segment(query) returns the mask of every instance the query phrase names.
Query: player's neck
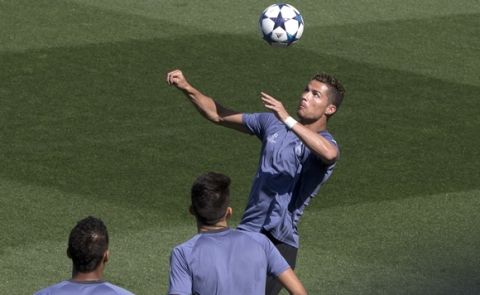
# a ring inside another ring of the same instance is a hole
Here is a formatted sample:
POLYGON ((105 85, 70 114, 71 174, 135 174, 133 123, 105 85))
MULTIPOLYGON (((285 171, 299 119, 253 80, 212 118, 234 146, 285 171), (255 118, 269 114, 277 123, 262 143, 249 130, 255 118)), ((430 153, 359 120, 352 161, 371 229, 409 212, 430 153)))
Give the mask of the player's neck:
POLYGON ((327 122, 326 118, 321 118, 320 120, 314 121, 300 120, 300 123, 305 127, 308 129, 317 133, 321 131, 323 131, 327 129, 327 122))
POLYGON ((222 220, 213 225, 206 225, 199 223, 197 223, 197 228, 199 233, 202 232, 215 231, 225 229, 228 227, 228 224, 226 220, 222 220))
POLYGON ((101 281, 103 278, 103 267, 99 266, 97 269, 91 272, 86 273, 82 272, 79 272, 75 270, 72 271, 72 281, 81 282, 101 281))

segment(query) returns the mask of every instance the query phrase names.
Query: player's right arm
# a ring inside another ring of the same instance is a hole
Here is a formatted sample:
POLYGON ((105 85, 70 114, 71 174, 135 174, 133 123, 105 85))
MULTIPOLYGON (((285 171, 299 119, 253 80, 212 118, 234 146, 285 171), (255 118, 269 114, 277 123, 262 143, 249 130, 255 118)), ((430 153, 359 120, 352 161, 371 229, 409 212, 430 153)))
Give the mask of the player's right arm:
POLYGON ((243 125, 242 113, 228 109, 222 106, 210 97, 204 94, 190 84, 186 79, 181 70, 177 69, 167 73, 167 83, 174 86, 178 89, 181 90, 194 105, 202 116, 214 123, 219 125, 237 130, 243 132, 248 133, 247 128, 243 125))
POLYGON ((294 272, 291 268, 288 268, 288 269, 282 272, 277 278, 280 282, 288 291, 291 295, 307 295, 307 292, 303 285, 298 278, 294 272))

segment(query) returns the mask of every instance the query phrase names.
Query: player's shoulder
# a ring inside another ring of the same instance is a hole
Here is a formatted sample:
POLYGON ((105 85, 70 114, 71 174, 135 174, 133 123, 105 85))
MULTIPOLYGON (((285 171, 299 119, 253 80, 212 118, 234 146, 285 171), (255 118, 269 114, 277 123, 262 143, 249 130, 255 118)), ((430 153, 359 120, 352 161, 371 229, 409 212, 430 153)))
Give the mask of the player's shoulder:
POLYGON ((172 253, 176 254, 188 252, 191 252, 192 250, 195 246, 198 241, 201 237, 201 235, 199 234, 197 234, 195 235, 189 239, 177 245, 172 249, 172 253))
POLYGON ((243 116, 243 120, 248 122, 249 121, 256 121, 262 124, 264 124, 280 123, 279 121, 273 113, 269 112, 260 112, 256 113, 244 113, 243 116))
POLYGON ((333 135, 327 130, 326 129, 319 132, 320 134, 321 135, 326 138, 329 139, 334 139, 333 135))
POLYGON ((63 281, 56 284, 52 285, 51 285, 36 292, 34 295, 46 295, 55 294, 55 291, 60 288, 61 288, 67 284, 68 284, 68 281, 63 281))
POLYGON ((263 113, 259 113, 260 118, 264 121, 270 123, 277 123, 281 124, 281 123, 277 118, 272 112, 261 112, 263 113))
POLYGON ((251 113, 245 112, 247 113, 243 113, 243 115, 253 116, 259 118, 264 118, 275 117, 275 115, 273 113, 269 112, 255 112, 251 113))
POLYGON ((338 146, 338 144, 333 135, 327 130, 324 130, 320 132, 320 136, 321 135, 328 140, 338 146))
POLYGON ((91 283, 82 283, 67 281, 63 281, 61 282, 50 286, 41 290, 33 295, 42 295, 65 294, 70 294, 72 290, 76 290, 85 289, 87 286, 93 293, 90 294, 116 295, 133 295, 135 294, 123 288, 108 282, 103 281, 99 282, 91 283))
POLYGON ((113 284, 109 282, 104 282, 104 285, 109 288, 115 293, 113 294, 120 295, 133 295, 135 294, 119 286, 113 284))
POLYGON ((258 232, 252 232, 238 229, 234 231, 236 235, 244 236, 245 239, 248 239, 255 243, 260 245, 263 246, 268 245, 272 242, 263 234, 258 232))

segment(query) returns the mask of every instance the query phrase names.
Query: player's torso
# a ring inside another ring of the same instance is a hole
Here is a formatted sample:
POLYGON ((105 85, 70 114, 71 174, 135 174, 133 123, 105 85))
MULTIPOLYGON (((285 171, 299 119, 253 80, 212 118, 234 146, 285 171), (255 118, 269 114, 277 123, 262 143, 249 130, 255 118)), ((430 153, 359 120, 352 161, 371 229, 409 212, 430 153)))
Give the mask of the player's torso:
POLYGON ((258 173, 271 174, 280 177, 294 178, 301 170, 305 154, 305 147, 302 141, 295 135, 293 131, 289 130, 282 124, 276 124, 268 127, 266 135, 262 141, 262 151, 258 173))
MULTIPOLYGON (((316 194, 321 184, 329 177, 333 167, 326 165, 308 149, 300 139, 292 131, 288 129, 280 122, 268 126, 263 137, 261 156, 258 169, 252 187, 247 205, 240 226, 244 230, 259 231, 263 228, 271 232, 279 240, 289 240, 292 245, 298 243, 296 227, 305 207, 312 196, 316 194)), ((324 136, 332 136, 325 131, 324 136)))

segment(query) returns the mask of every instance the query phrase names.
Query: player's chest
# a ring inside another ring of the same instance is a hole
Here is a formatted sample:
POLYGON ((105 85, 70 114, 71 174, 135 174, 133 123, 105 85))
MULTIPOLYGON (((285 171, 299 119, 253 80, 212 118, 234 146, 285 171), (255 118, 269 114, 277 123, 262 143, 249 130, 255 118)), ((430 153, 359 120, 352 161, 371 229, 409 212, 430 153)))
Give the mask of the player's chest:
POLYGON ((301 140, 291 131, 279 130, 275 130, 265 137, 263 144, 263 155, 264 159, 269 161, 278 165, 292 165, 296 166, 301 165, 308 151, 301 140))

